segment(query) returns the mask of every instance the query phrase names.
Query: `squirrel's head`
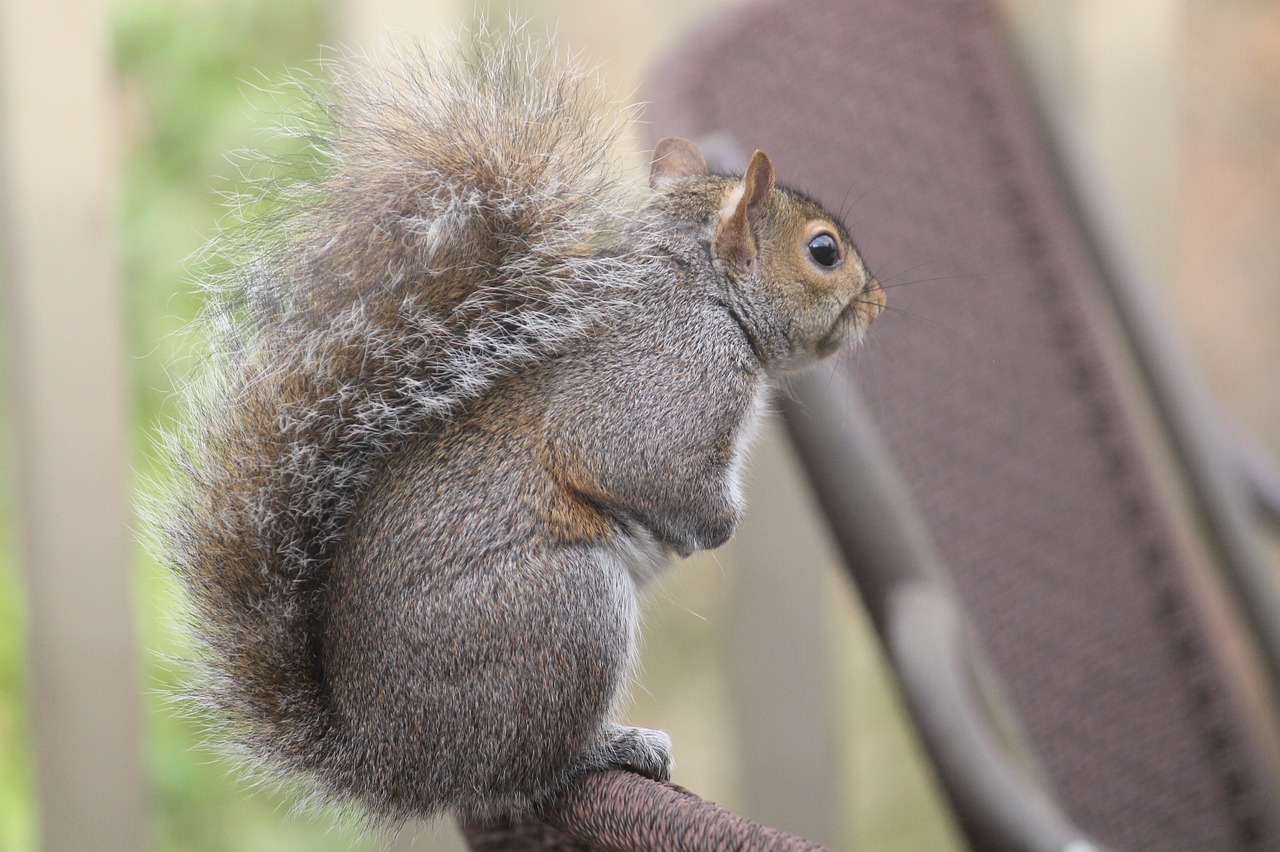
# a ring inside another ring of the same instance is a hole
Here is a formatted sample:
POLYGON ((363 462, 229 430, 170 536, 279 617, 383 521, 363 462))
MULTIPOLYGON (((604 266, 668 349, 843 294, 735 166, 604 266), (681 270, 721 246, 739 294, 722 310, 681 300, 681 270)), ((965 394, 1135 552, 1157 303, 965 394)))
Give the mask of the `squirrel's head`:
POLYGON ((775 185, 773 164, 764 152, 756 150, 742 178, 712 176, 698 147, 686 140, 666 137, 655 149, 649 185, 671 202, 668 206, 700 221, 713 262, 723 273, 729 288, 728 305, 771 372, 804 367, 858 339, 884 307, 884 292, 866 267, 843 225, 822 206, 799 192, 775 185))

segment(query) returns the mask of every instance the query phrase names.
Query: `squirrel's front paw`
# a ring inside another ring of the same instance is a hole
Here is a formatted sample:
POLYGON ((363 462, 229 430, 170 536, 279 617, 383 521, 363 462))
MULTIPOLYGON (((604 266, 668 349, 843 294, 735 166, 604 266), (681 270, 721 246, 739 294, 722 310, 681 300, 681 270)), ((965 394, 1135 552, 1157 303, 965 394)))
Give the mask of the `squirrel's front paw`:
POLYGON ((608 765, 630 770, 660 781, 670 780, 674 763, 671 753, 671 739, 665 732, 651 729, 616 725, 607 727, 604 759, 608 765))

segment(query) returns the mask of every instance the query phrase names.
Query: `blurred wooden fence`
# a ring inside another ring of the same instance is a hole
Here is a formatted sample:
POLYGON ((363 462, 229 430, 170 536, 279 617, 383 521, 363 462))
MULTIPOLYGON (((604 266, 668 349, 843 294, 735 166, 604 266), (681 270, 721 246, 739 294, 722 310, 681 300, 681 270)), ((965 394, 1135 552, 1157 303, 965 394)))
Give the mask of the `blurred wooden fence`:
POLYGON ((130 594, 125 425, 128 397, 124 383, 121 308, 115 241, 114 95, 105 2, 5 2, 0 3, 0 83, 5 241, 8 388, 17 442, 17 498, 30 627, 29 691, 43 847, 52 850, 145 850, 149 832, 141 741, 142 723, 130 594))

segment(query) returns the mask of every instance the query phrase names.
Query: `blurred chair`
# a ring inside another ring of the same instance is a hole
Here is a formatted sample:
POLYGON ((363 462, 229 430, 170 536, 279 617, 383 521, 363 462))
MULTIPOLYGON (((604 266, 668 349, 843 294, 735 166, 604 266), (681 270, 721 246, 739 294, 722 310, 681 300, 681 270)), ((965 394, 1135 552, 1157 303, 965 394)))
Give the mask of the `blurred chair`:
POLYGON ((755 147, 772 154, 782 182, 808 190, 831 209, 848 211, 855 240, 889 288, 890 311, 873 331, 867 352, 795 383, 784 404, 793 437, 905 691, 904 695, 965 834, 976 849, 1280 849, 1276 783, 1264 746, 1280 670, 1280 608, 1250 514, 1268 474, 1249 471, 1191 381, 1077 147, 1035 109, 996 13, 980 0, 765 0, 727 14, 689 40, 660 72, 649 93, 651 142, 669 134, 698 139, 730 169, 755 147), (1228 665, 1224 635, 1244 636, 1246 666, 1228 665), (1249 712, 1241 698, 1251 677, 1265 682, 1249 712))

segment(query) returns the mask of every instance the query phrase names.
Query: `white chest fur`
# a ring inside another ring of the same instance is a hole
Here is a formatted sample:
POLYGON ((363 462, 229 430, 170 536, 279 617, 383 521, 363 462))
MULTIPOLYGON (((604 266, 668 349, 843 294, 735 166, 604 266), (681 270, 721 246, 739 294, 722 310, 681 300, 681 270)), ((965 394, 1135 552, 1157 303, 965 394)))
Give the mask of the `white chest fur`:
POLYGON ((646 530, 636 525, 625 534, 618 536, 612 550, 612 556, 625 570, 637 588, 641 588, 669 567, 670 559, 665 548, 646 530))
POLYGON ((739 427, 731 459, 726 472, 726 486, 732 505, 741 513, 745 508, 745 499, 742 486, 742 479, 747 457, 752 443, 758 433, 762 417, 768 409, 771 388, 766 384, 762 384, 756 391, 751 404, 739 427))

